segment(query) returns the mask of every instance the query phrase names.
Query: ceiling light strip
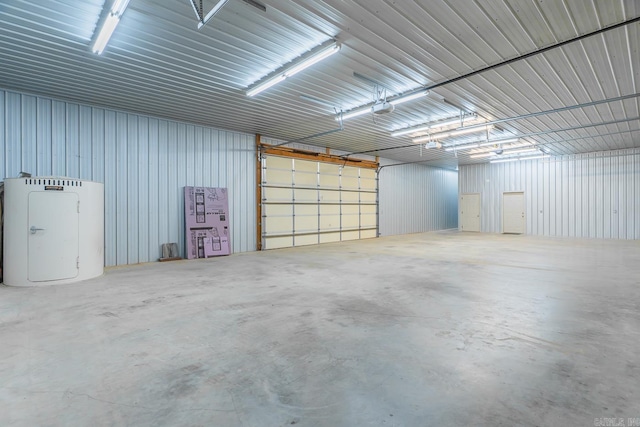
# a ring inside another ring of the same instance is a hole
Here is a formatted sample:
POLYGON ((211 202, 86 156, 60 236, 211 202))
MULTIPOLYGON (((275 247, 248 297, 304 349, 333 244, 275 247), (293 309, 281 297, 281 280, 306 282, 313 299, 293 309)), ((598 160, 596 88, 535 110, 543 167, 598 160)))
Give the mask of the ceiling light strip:
POLYGON ((413 139, 412 142, 416 143, 447 138, 455 136, 459 136, 474 133, 489 131, 494 127, 490 126, 478 127, 474 126, 469 128, 460 128, 448 131, 441 132, 413 139))
POLYGON ((548 158, 551 156, 545 155, 540 155, 538 156, 517 157, 512 158, 491 160, 490 163, 502 163, 519 161, 528 160, 532 160, 539 159, 548 158))
POLYGON ((310 55, 304 56, 304 58, 299 61, 295 61, 277 71, 273 77, 269 78, 246 91, 246 95, 250 97, 254 96, 279 83, 287 78, 292 76, 317 63, 338 52, 341 47, 335 40, 330 43, 320 47, 310 55))
POLYGON ((470 143, 466 143, 455 145, 448 145, 445 149, 445 151, 460 151, 477 148, 517 142, 519 141, 519 138, 511 138, 509 139, 488 141, 482 140, 470 143))
POLYGON ((526 153, 538 153, 541 151, 537 148, 518 148, 520 149, 504 150, 502 153, 498 154, 495 150, 483 153, 470 154, 470 158, 481 158, 494 156, 496 155, 504 155, 504 156, 521 154, 526 153))
POLYGON ((518 154, 534 152, 539 152, 538 148, 521 148, 523 149, 504 150, 503 154, 505 155, 518 154))
MULTIPOLYGON (((345 120, 363 115, 372 112, 372 108, 375 103, 371 103, 364 106, 353 109, 346 112, 339 113, 335 118, 337 121, 341 120, 345 120)), ((415 100, 428 95, 430 91, 422 90, 417 92, 413 92, 406 95, 401 95, 394 98, 387 99, 387 102, 395 106, 407 102, 415 100)))
POLYGON ((341 120, 339 119, 345 120, 363 115, 368 113, 371 112, 372 107, 368 107, 350 111, 346 113, 339 114, 336 118, 336 120, 341 120))
POLYGON ((96 37, 91 49, 95 53, 99 55, 103 52, 119 22, 119 21, 127 7, 130 0, 115 0, 111 8, 96 37))
POLYGON ((461 118, 458 116, 453 118, 449 118, 441 121, 429 122, 424 124, 398 130, 391 133, 391 137, 396 137, 406 135, 413 133, 422 132, 442 127, 458 124, 464 124, 465 120, 471 121, 472 122, 478 120, 476 113, 470 116, 468 115, 461 118))

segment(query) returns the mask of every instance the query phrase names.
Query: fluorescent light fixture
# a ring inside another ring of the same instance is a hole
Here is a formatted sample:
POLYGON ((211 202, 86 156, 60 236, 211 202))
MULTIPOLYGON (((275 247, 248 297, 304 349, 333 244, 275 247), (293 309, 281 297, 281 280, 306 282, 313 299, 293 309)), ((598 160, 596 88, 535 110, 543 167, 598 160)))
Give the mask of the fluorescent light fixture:
POLYGON ((537 156, 516 157, 512 158, 504 159, 491 160, 490 163, 501 163, 517 161, 530 160, 540 159, 550 157, 547 155, 541 155, 537 156))
POLYGON ((528 160, 541 159, 551 157, 548 155, 539 155, 535 156, 529 156, 523 157, 519 160, 528 160))
POLYGON ((445 151, 450 151, 465 150, 474 148, 478 148, 480 145, 477 143, 470 143, 468 144, 462 144, 451 146, 445 148, 445 151))
MULTIPOLYGON (((532 148, 524 148, 520 149, 505 150, 499 155, 507 156, 519 154, 534 153, 539 153, 538 149, 532 148)), ((493 149, 492 151, 483 153, 478 153, 470 155, 470 158, 480 158, 493 156, 498 155, 493 149)))
POLYGON ((286 77, 290 77, 307 68, 336 53, 340 50, 340 45, 334 43, 324 48, 319 50, 310 57, 296 65, 290 68, 283 72, 286 77))
MULTIPOLYGON (((419 132, 427 131, 431 129, 438 128, 461 123, 460 117, 453 118, 441 121, 435 122, 431 122, 424 125, 419 125, 414 127, 402 129, 391 133, 391 137, 396 137, 419 132)), ((477 115, 474 114, 472 117, 462 119, 462 123, 467 120, 472 121, 478 120, 477 115)))
POLYGON ((465 150, 483 147, 496 145, 509 143, 516 142, 520 139, 517 138, 510 139, 491 141, 487 141, 481 140, 476 142, 459 144, 457 145, 450 145, 445 148, 445 151, 465 150))
POLYGON ((522 148, 524 149, 506 150, 502 153, 505 155, 518 154, 534 152, 538 152, 540 151, 536 148, 522 148))
POLYGON ((505 159, 491 160, 490 163, 502 163, 518 161, 521 160, 518 158, 508 158, 510 159, 505 159))
POLYGON ((368 106, 367 107, 359 109, 354 110, 347 113, 343 113, 341 117, 339 113, 336 117, 336 120, 341 120, 339 119, 345 120, 363 115, 368 113, 371 112, 372 107, 368 106))
POLYGON ((294 62, 278 71, 274 76, 246 91, 246 95, 250 97, 254 96, 282 81, 298 73, 324 59, 338 52, 341 47, 338 43, 334 41, 328 45, 321 48, 299 62, 294 62))
POLYGON ((506 144, 514 143, 519 141, 519 138, 509 138, 511 139, 507 139, 488 141, 484 142, 478 145, 480 147, 495 145, 506 144))
POLYGON ((490 126, 482 127, 462 128, 452 130, 433 134, 422 137, 417 138, 412 140, 412 142, 417 143, 433 140, 441 139, 446 138, 468 134, 489 131, 494 127, 491 124, 490 126))
POLYGON ((477 154, 473 154, 468 157, 472 158, 484 158, 489 157, 496 156, 496 153, 492 151, 490 152, 483 153, 477 154))
POLYGON ((99 55, 103 52, 120 20, 122 15, 126 9, 130 0, 115 0, 93 44, 92 49, 93 52, 99 55))
POLYGON ((286 79, 286 76, 282 74, 279 74, 270 79, 267 80, 261 84, 252 89, 247 91, 246 94, 247 96, 251 97, 277 84, 286 79))
POLYGON ((112 6, 111 11, 113 13, 121 17, 124 12, 126 9, 130 0, 115 0, 112 6))
POLYGON ((198 29, 199 29, 207 23, 215 14, 219 12, 219 10, 230 0, 220 0, 210 11, 203 19, 202 21, 198 23, 198 29))
MULTIPOLYGON (((363 115, 368 113, 372 111, 373 104, 369 104, 362 107, 359 107, 342 114, 342 117, 340 114, 336 115, 336 121, 345 120, 363 115)), ((389 99, 386 101, 394 106, 410 101, 420 98, 424 96, 428 95, 429 91, 425 90, 419 92, 408 94, 409 95, 400 96, 394 99, 389 99)))
POLYGON ((424 90, 426 91, 422 91, 402 96, 398 97, 394 99, 390 99, 389 102, 390 102, 395 106, 399 105, 403 103, 418 99, 424 96, 428 95, 429 91, 424 90))

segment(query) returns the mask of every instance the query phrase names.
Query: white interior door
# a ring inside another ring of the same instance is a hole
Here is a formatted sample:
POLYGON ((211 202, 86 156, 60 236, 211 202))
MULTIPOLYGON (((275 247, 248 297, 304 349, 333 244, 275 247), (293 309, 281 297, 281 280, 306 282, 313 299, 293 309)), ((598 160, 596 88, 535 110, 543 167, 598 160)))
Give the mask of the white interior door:
POLYGON ((503 233, 520 234, 524 234, 526 230, 525 227, 525 200, 523 192, 505 192, 503 195, 503 233))
POLYGON ((78 275, 79 231, 78 195, 75 193, 52 191, 30 192, 29 197, 29 220, 27 233, 29 233, 28 252, 28 281, 36 282, 58 280, 73 278, 78 275))
POLYGON ((461 194, 459 202, 460 210, 460 230, 465 231, 480 232, 480 213, 481 207, 480 194, 474 193, 468 194, 461 194))

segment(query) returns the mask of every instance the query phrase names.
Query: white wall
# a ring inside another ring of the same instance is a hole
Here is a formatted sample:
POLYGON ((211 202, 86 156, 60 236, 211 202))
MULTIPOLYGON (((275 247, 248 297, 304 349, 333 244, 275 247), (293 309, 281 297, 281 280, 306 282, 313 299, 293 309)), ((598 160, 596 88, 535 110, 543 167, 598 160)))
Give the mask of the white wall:
POLYGON ((379 173, 379 235, 394 235, 455 228, 458 226, 457 208, 458 204, 457 195, 457 187, 458 175, 457 171, 429 167, 418 164, 410 164, 395 166, 389 166, 399 162, 382 159, 380 163, 384 166, 379 173))
POLYGON ((184 216, 182 188, 187 185, 229 188, 231 239, 234 253, 255 250, 256 235, 255 230, 255 139, 253 135, 236 133, 195 125, 13 92, 0 90, 0 178, 16 177, 22 170, 36 176, 66 176, 105 183, 105 265, 130 264, 158 260, 162 243, 177 242, 184 256, 184 216))
POLYGON ((628 149, 555 158, 494 164, 484 164, 461 166, 459 173, 459 193, 482 193, 481 231, 501 233, 501 205, 502 193, 506 191, 524 191, 526 200, 526 220, 527 234, 550 236, 627 239, 640 239, 640 149, 628 149))

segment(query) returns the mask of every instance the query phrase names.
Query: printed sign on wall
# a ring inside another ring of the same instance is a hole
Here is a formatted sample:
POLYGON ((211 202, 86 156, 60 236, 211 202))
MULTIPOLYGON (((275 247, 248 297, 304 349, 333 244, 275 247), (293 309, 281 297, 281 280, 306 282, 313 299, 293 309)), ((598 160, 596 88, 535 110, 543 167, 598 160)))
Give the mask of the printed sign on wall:
POLYGON ((205 258, 214 256, 227 255, 231 253, 229 230, 228 203, 227 188, 185 187, 185 200, 186 246, 188 259, 205 258))

